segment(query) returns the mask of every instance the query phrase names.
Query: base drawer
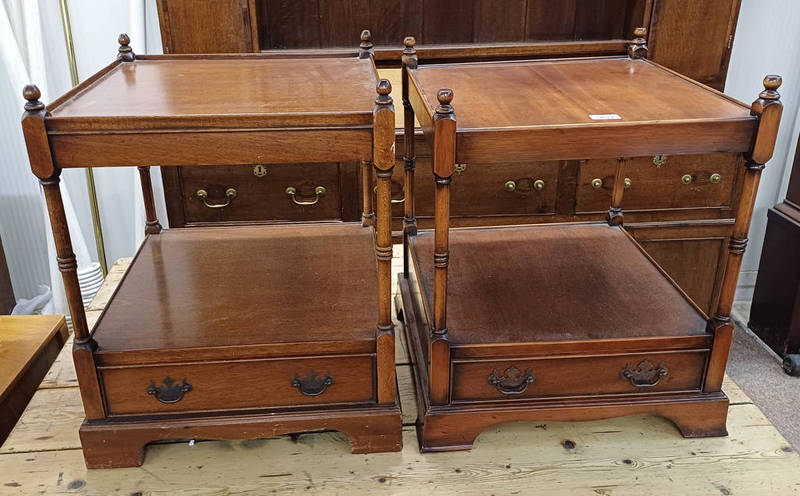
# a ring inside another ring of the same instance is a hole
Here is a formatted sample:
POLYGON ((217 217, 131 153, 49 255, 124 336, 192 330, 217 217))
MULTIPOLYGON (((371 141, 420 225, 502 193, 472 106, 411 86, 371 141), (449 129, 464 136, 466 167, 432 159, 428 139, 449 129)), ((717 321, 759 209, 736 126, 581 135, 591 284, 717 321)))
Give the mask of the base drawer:
POLYGON ((375 401, 374 370, 374 354, 334 357, 250 360, 100 368, 108 415, 124 415, 233 410, 260 408, 300 406, 320 404, 362 403, 375 401))
POLYGON ((525 398, 659 392, 696 391, 701 389, 708 353, 708 349, 670 352, 632 354, 605 356, 578 356, 551 358, 488 360, 454 360, 452 368, 453 381, 452 396, 454 401, 497 400, 525 398))

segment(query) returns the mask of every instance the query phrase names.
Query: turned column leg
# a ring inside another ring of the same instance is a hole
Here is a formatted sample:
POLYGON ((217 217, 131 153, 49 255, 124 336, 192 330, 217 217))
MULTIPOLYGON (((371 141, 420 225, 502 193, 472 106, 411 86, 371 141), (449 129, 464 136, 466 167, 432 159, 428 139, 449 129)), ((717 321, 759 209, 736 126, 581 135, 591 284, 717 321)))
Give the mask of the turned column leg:
POLYGON ((409 80, 408 69, 416 69, 418 60, 415 47, 416 43, 414 37, 405 37, 404 42, 404 48, 402 58, 402 97, 404 112, 404 202, 403 237, 403 275, 407 279, 409 275, 408 236, 416 236, 417 222, 415 214, 414 178, 415 168, 415 119, 414 110, 409 99, 409 80))
POLYGON ((453 98, 453 90, 441 89, 436 93, 439 102, 434 119, 434 151, 433 170, 436 183, 435 198, 434 267, 434 279, 433 328, 431 332, 429 380, 430 384, 430 400, 435 406, 449 403, 450 371, 450 347, 446 320, 447 296, 447 274, 449 257, 450 182, 455 169, 456 145, 456 121, 453 108, 450 104, 453 98))
POLYGON ((157 217, 149 166, 139 166, 138 169, 140 175, 140 179, 146 216, 145 234, 159 234, 162 229, 157 217))
POLYGON ((782 106, 778 89, 782 82, 781 76, 767 76, 764 80, 764 89, 751 107, 751 113, 760 117, 755 141, 751 150, 745 157, 745 171, 741 195, 738 202, 732 235, 729 242, 729 250, 717 309, 708 324, 709 331, 715 333, 704 390, 708 392, 720 391, 723 380, 734 328, 730 317, 743 256, 748 242, 748 234, 760 177, 765 164, 772 156, 782 113, 782 106))
POLYGON ((607 215, 607 221, 609 225, 616 226, 622 225, 624 216, 623 214, 622 203, 624 194, 624 190, 628 185, 628 181, 625 177, 626 170, 629 159, 625 158, 619 158, 617 166, 613 185, 612 196, 612 202, 607 215))
POLYGON ((391 84, 387 79, 381 79, 376 87, 378 95, 374 107, 373 149, 377 188, 376 203, 377 215, 375 219, 376 231, 376 254, 378 266, 379 311, 377 329, 377 356, 378 402, 382 404, 396 403, 396 383, 394 327, 391 317, 391 269, 392 251, 391 228, 391 178, 395 162, 394 151, 394 106, 390 96, 391 84))

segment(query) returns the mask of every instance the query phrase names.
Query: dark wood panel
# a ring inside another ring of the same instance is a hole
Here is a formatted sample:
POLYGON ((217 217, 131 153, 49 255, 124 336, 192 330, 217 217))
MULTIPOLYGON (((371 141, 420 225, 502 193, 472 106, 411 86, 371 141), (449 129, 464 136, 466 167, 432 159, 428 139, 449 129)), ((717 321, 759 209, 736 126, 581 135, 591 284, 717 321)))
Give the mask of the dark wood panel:
POLYGON ((456 361, 453 365, 453 401, 498 400, 515 400, 561 396, 608 394, 635 394, 671 391, 698 391, 701 387, 708 350, 686 351, 688 352, 654 353, 608 356, 579 356, 568 358, 544 359, 515 359, 456 361), (634 381, 638 384, 655 384, 638 387, 622 375, 623 370, 641 371, 648 368, 644 361, 650 362, 652 369, 665 371, 665 375, 647 380, 634 381), (491 379, 507 383, 493 386, 491 379))
POLYGON ((251 52, 255 50, 252 37, 249 0, 158 0, 158 6, 162 29, 162 40, 164 53, 228 53, 251 52))
MULTIPOLYGON (((258 28, 260 43, 263 49, 306 48, 317 48, 321 47, 320 16, 318 1, 300 2, 289 0, 257 0, 258 28)), ((357 43, 357 36, 352 43, 357 43)))
POLYGON ((423 29, 422 42, 427 44, 440 43, 468 43, 473 42, 473 30, 475 19, 474 5, 472 1, 456 0, 426 0, 423 4, 423 29))
POLYGON ((574 39, 576 9, 578 0, 566 0, 555 2, 548 0, 528 0, 527 22, 525 39, 531 41, 566 40, 574 39))
POLYGON ((10 314, 16 302, 6 259, 2 244, 2 240, 0 240, 0 315, 10 314))
POLYGON ((575 29, 574 38, 580 40, 619 39, 629 38, 624 31, 629 4, 628 0, 579 0, 580 8, 576 9, 575 29))
POLYGON ((479 43, 484 42, 504 42, 521 41, 525 39, 525 28, 526 18, 525 13, 528 0, 474 0, 474 24, 472 41, 479 43))
POLYGON ((655 0, 649 41, 649 56, 652 60, 699 81, 719 89, 723 89, 738 16, 740 0, 721 0, 707 1, 685 0, 655 0))
POLYGON ((318 0, 320 29, 320 42, 322 47, 357 47, 360 39, 360 33, 371 25, 370 20, 370 0, 318 0))
POLYGON ((236 361, 162 365, 100 369, 110 415, 139 414, 163 414, 196 411, 211 411, 305 405, 326 403, 365 402, 374 401, 374 356, 356 356, 236 361), (310 373, 312 378, 323 379, 329 375, 334 381, 326 387, 319 385, 323 392, 317 395, 302 394, 298 387, 292 385, 293 379, 307 379, 310 373), (172 403, 160 401, 172 399, 164 389, 181 387, 185 381, 191 390, 175 393, 181 397, 172 403), (151 387, 162 388, 160 392, 152 393, 151 387), (168 377, 176 382, 164 381, 168 377))

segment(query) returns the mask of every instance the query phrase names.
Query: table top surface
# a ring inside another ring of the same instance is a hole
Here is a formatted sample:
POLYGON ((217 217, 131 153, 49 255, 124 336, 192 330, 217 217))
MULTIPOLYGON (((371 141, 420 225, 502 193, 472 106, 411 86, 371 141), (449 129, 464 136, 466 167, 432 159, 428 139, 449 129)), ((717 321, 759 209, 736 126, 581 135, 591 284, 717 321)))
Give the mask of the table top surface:
POLYGON ((376 92, 377 75, 371 60, 352 57, 329 57, 282 58, 249 56, 244 57, 174 58, 167 56, 148 56, 131 62, 117 62, 70 93, 48 106, 50 121, 103 119, 116 118, 121 120, 163 118, 184 119, 213 117, 294 115, 339 116, 338 124, 342 122, 342 115, 351 117, 344 122, 371 122, 376 92))
POLYGON ((53 338, 56 333, 62 333, 65 341, 67 336, 67 330, 65 320, 62 315, 22 315, 20 316, 0 316, 0 399, 4 398, 6 394, 11 393, 10 389, 23 374, 39 353, 53 338))
POLYGON ((453 106, 459 130, 546 126, 613 125, 649 122, 715 120, 752 120, 749 107, 717 92, 662 68, 646 60, 609 57, 574 59, 423 65, 411 72, 415 84, 422 94, 429 113, 433 114, 438 104, 436 93, 439 89, 448 88, 454 91, 453 106))
POLYGON ((173 229, 148 237, 97 325, 94 334, 100 353, 131 350, 178 349, 313 342, 374 342, 377 322, 378 288, 372 231, 355 224, 312 224, 300 226, 268 226, 173 229))

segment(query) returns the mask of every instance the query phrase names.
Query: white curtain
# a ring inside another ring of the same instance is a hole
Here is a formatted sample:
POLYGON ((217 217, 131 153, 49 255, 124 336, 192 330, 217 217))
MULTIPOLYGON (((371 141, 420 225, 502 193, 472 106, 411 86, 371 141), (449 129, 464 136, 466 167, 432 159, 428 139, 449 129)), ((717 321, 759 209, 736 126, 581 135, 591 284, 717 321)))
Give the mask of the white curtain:
MULTIPOLYGON (((30 170, 20 125, 23 103, 21 90, 26 83, 33 82, 41 89, 43 102, 47 103, 67 91, 71 86, 59 4, 56 0, 0 0, 0 140, 0 230, 17 299, 30 298, 41 292, 42 284, 53 288, 53 299, 47 310, 58 313, 67 313, 60 274, 55 263, 56 257, 40 186, 30 170)), ((69 2, 79 76, 83 80, 114 59, 117 52, 117 35, 123 32, 130 33, 135 53, 161 53, 161 47, 155 0, 74 0, 69 2)), ((108 264, 121 257, 133 255, 143 237, 144 217, 137 170, 133 168, 95 170, 97 190, 108 264)), ((63 170, 61 188, 74 249, 80 268, 97 260, 93 228, 84 170, 63 170)), ((165 210, 162 199, 160 175, 154 167, 153 178, 159 214, 165 224, 165 210)))

